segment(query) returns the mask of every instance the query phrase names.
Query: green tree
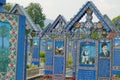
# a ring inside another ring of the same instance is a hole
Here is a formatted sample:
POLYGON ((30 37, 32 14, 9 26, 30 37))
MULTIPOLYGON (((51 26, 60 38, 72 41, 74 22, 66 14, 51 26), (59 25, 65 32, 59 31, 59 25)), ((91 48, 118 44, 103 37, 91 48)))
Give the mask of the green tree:
POLYGON ((12 3, 6 3, 8 4, 4 5, 5 10, 8 12, 12 9, 13 5, 12 3))
POLYGON ((9 34, 9 28, 7 26, 3 25, 1 26, 0 27, 0 36, 2 40, 2 48, 4 48, 4 38, 8 36, 9 34))
POLYGON ((112 19, 112 21, 113 23, 117 21, 118 20, 120 20, 120 15, 112 19))
POLYGON ((43 11, 41 5, 38 3, 30 3, 28 7, 26 9, 30 17, 31 17, 35 24, 39 24, 42 29, 44 26, 45 14, 44 16, 43 11))
MULTIPOLYGON (((113 19, 112 21, 114 24, 118 21, 120 21, 120 15, 114 18, 113 19)), ((115 25, 117 26, 120 31, 120 24, 115 25)))

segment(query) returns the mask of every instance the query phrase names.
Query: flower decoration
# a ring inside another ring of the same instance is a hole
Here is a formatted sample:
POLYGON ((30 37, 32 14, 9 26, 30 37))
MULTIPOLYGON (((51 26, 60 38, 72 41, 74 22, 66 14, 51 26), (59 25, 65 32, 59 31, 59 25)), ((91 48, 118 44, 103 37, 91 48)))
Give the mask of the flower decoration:
POLYGON ((16 47, 15 46, 11 46, 10 49, 11 52, 15 52, 16 51, 16 47))
POLYGON ((5 21, 5 16, 3 15, 0 17, 1 21, 5 21))
POLYGON ((10 31, 11 36, 12 35, 16 35, 17 33, 17 31, 13 29, 10 31))
POLYGON ((82 25, 78 22, 77 22, 74 24, 75 28, 78 28, 82 25))
POLYGON ((16 56, 13 54, 12 54, 8 57, 12 60, 16 59, 16 56))
POLYGON ((17 22, 12 22, 13 27, 14 26, 17 26, 17 22))
POLYGON ((15 68, 15 64, 14 63, 10 63, 8 66, 12 69, 15 68))
POLYGON ((15 38, 11 38, 10 41, 12 43, 16 43, 17 40, 15 38))

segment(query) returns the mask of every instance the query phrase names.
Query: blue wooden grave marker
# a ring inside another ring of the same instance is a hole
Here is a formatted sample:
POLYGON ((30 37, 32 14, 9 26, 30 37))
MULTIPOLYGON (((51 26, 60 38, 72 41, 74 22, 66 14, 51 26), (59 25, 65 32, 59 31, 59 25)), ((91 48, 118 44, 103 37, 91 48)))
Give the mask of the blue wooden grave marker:
POLYGON ((113 58, 111 59, 113 59, 112 63, 113 61, 112 66, 112 78, 114 78, 118 76, 116 75, 120 75, 120 39, 118 35, 117 38, 116 36, 113 42, 114 46, 113 47, 114 51, 113 49, 113 56, 112 54, 113 58))
POLYGON ((58 79, 64 80, 65 78, 65 59, 66 61, 65 57, 66 53, 65 51, 66 47, 65 49, 66 41, 63 39, 55 39, 54 44, 55 48, 53 58, 53 79, 57 79, 60 80, 58 79))
MULTIPOLYGON (((18 15, 6 13, 0 13, 0 42, 1 40, 0 47, 0 55, 1 53, 0 60, 0 64, 3 66, 0 66, 0 80, 26 80, 25 72, 26 68, 25 63, 25 56, 24 52, 25 46, 24 47, 25 35, 25 16, 18 15)), ((3 12, 4 10, 2 6, 6 3, 6 0, 0 0, 0 11, 3 12)))
POLYGON ((35 65, 39 66, 40 64, 40 42, 39 37, 35 37, 34 39, 33 37, 33 49, 32 60, 32 64, 35 65))
POLYGON ((45 75, 51 75, 51 77, 54 73, 53 72, 53 60, 54 56, 53 58, 54 50, 54 40, 57 36, 58 38, 60 34, 61 35, 62 32, 61 32, 64 27, 64 26, 66 23, 66 22, 63 16, 61 15, 59 15, 52 24, 48 24, 48 25, 43 31, 41 34, 41 39, 45 39, 46 46, 45 49, 46 56, 45 67, 45 75))
MULTIPOLYGON (((107 19, 105 18, 104 18, 100 12, 96 7, 91 1, 88 1, 80 10, 71 20, 66 26, 66 29, 72 33, 70 34, 74 34, 73 36, 73 40, 77 40, 78 41, 77 52, 77 59, 75 67, 76 67, 76 80, 93 80, 102 79, 100 80, 106 79, 110 79, 111 77, 111 61, 112 63, 111 56, 112 56, 110 51, 110 54, 107 54, 108 57, 104 58, 100 57, 100 56, 102 52, 100 52, 104 49, 102 47, 101 49, 102 43, 99 43, 99 40, 106 41, 104 42, 108 41, 107 39, 113 39, 111 38, 110 37, 113 30, 114 32, 114 28, 112 28, 108 22, 109 21, 104 21, 107 19), (106 63, 106 71, 104 74, 100 74, 105 70, 101 67, 101 63, 106 63), (98 22, 93 22, 92 20, 94 16, 92 16, 93 12, 95 15, 99 20, 98 22), (84 22, 81 21, 82 17, 86 14, 86 21, 84 22), (90 51, 90 55, 89 53, 87 58, 86 54, 88 53, 87 50, 88 49, 90 51), (87 48, 85 48, 85 52, 82 52, 84 47, 87 47, 87 48), (93 77, 93 75, 95 76, 97 77, 93 77), (94 52, 94 56, 93 54, 94 52), (81 44, 78 44, 79 43, 81 44), (93 48, 95 49, 92 49, 93 48), (79 54, 81 55, 78 55, 79 54)), ((111 50, 111 40, 110 41, 106 46, 107 46, 107 49, 111 50)), ((119 60, 115 60, 113 61, 117 61, 119 60)), ((74 50, 73 54, 75 52, 74 50)), ((108 51, 107 53, 109 53, 108 51)))
POLYGON ((77 40, 75 40, 73 41, 73 45, 72 49, 73 47, 72 54, 74 60, 72 61, 74 61, 73 64, 73 71, 72 75, 75 76, 76 75, 75 70, 76 72, 76 63, 77 51, 77 40))
POLYGON ((53 39, 49 40, 51 39, 47 40, 46 41, 46 59, 45 70, 45 74, 48 75, 52 75, 53 73, 53 65, 52 67, 53 63, 53 53, 54 47, 54 43, 53 39))

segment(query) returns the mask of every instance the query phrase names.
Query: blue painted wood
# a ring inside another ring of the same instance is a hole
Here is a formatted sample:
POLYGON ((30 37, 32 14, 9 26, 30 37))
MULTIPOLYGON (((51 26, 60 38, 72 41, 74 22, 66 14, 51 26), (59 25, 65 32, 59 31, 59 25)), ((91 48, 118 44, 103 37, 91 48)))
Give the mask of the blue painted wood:
POLYGON ((113 66, 120 66, 120 50, 114 50, 113 57, 114 55, 113 60, 113 66))
POLYGON ((77 58, 77 40, 73 41, 73 42, 72 55, 74 60, 73 61, 73 70, 74 68, 72 75, 75 76, 76 76, 76 71, 75 73, 76 69, 76 64, 77 60, 76 56, 77 58))
POLYGON ((54 57, 54 66, 53 64, 54 68, 54 74, 64 74, 64 68, 65 70, 64 66, 65 62, 64 64, 64 57, 54 57))
POLYGON ((27 52, 28 48, 27 49, 28 41, 28 36, 25 36, 25 49, 24 58, 25 64, 24 62, 24 67, 25 67, 23 72, 24 74, 24 80, 26 80, 27 75, 26 71, 27 61, 28 60, 27 56, 27 52))
POLYGON ((108 59, 99 59, 98 62, 98 77, 110 77, 110 60, 108 59), (103 67, 103 65, 104 65, 104 66, 103 67))
POLYGON ((53 69, 50 68, 53 66, 53 46, 54 46, 53 42, 54 44, 53 40, 46 40, 46 62, 45 63, 47 68, 44 69, 46 69, 45 72, 46 75, 51 74, 53 74, 53 69))
POLYGON ((40 42, 38 37, 35 37, 33 40, 33 47, 32 60, 32 64, 35 65, 39 66, 40 64, 39 65, 40 57, 40 42))
POLYGON ((3 4, 4 6, 6 4, 6 0, 0 0, 0 12, 4 12, 3 4))
POLYGON ((93 11, 97 17, 102 23, 109 33, 111 30, 112 30, 106 22, 102 16, 102 15, 99 11, 91 1, 88 1, 81 9, 75 16, 68 24, 66 27, 67 30, 72 30, 74 23, 78 21, 83 17, 86 12, 86 11, 88 8, 88 7, 93 10, 93 11))
POLYGON ((68 40, 64 40, 60 38, 61 39, 57 39, 55 40, 54 49, 53 62, 53 79, 55 79, 55 80, 57 79, 61 80, 59 79, 64 80, 65 80, 66 66, 65 67, 66 63, 66 60, 65 62, 66 58, 66 51, 64 50, 68 49, 66 47, 66 41, 68 40), (62 50, 63 54, 60 52, 58 52, 59 48, 61 48, 59 49, 63 48, 63 52, 62 50))
POLYGON ((53 53, 47 52, 46 53, 46 66, 52 66, 53 64, 53 53))
POLYGON ((0 0, 0 5, 5 5, 6 4, 6 0, 0 0))
POLYGON ((87 2, 83 7, 82 9, 81 7, 81 9, 75 16, 68 24, 66 27, 67 30, 72 30, 72 28, 75 22, 79 21, 84 15, 86 10, 88 7, 87 5, 89 5, 89 2, 87 2), (73 23, 73 21, 74 21, 74 22, 73 23))
POLYGON ((66 22, 65 18, 61 15, 59 15, 55 20, 51 26, 49 32, 50 32, 55 28, 58 23, 62 23, 66 24, 66 22))
POLYGON ((46 70, 44 71, 45 75, 53 74, 53 71, 51 70, 46 70))
POLYGON ((16 76, 16 80, 26 80, 26 76, 23 75, 26 74, 22 72, 25 72, 22 70, 26 70, 26 66, 24 65, 25 63, 24 59, 25 53, 24 51, 25 47, 24 49, 25 45, 24 47, 25 37, 25 20, 26 20, 25 16, 21 16, 20 14, 20 17, 19 22, 20 20, 19 25, 18 38, 18 50, 17 59, 17 63, 16 76))
POLYGON ((39 65, 39 58, 40 60, 39 53, 40 55, 39 47, 37 46, 33 46, 33 50, 32 59, 32 64, 40 66, 39 65))
POLYGON ((48 24, 47 26, 42 32, 40 37, 42 37, 46 34, 44 33, 51 32, 56 26, 57 28, 57 24, 60 23, 64 23, 66 25, 67 22, 66 22, 65 18, 61 15, 59 15, 52 24, 48 24))
POLYGON ((120 75, 120 70, 113 70, 112 72, 112 76, 113 75, 117 74, 120 75))
POLYGON ((109 33, 111 30, 112 30, 104 19, 101 13, 100 12, 93 3, 94 2, 91 2, 90 7, 93 11, 97 17, 102 23, 109 33))
POLYGON ((96 80, 96 71, 94 70, 84 70, 80 69, 78 72, 78 75, 77 80, 96 80))
POLYGON ((41 39, 45 34, 46 32, 47 34, 47 32, 50 28, 51 27, 51 23, 50 22, 42 32, 40 36, 41 39))

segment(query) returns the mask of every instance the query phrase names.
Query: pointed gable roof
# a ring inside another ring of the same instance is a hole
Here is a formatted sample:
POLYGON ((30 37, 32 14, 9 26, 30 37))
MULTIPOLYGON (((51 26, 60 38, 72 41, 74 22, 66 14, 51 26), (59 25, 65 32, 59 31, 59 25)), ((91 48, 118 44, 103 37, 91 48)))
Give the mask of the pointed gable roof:
POLYGON ((104 19, 110 27, 110 28, 116 32, 120 32, 119 29, 114 25, 116 24, 113 24, 109 17, 106 15, 102 16, 104 17, 104 19))
POLYGON ((35 30, 35 31, 40 31, 40 30, 43 30, 39 28, 39 29, 36 26, 24 8, 23 8, 23 6, 21 6, 19 4, 15 4, 15 6, 10 10, 10 13, 14 13, 15 12, 15 10, 19 10, 19 12, 20 14, 26 16, 26 20, 28 24, 30 25, 30 26, 33 30, 35 30), (39 29, 40 29, 40 30, 39 29))
POLYGON ((64 23, 66 25, 67 22, 66 22, 65 18, 61 15, 59 15, 52 24, 49 31, 53 31, 51 30, 54 29, 57 25, 59 23, 64 23))
POLYGON ((102 15, 93 3, 92 1, 89 1, 84 5, 83 6, 80 10, 75 16, 68 24, 66 27, 67 30, 72 30, 74 23, 78 21, 83 17, 86 12, 86 11, 89 7, 95 14, 102 24, 104 25, 105 29, 107 29, 108 33, 109 32, 112 30, 108 24, 107 24, 102 15))
POLYGON ((49 29, 51 25, 51 23, 49 23, 45 28, 44 30, 43 28, 42 34, 41 32, 40 38, 44 36, 45 34, 49 29))
POLYGON ((120 25, 120 20, 118 20, 114 22, 114 25, 118 32, 120 33, 120 29, 118 29, 118 25, 120 25))
POLYGON ((55 27, 56 29, 57 24, 60 23, 60 22, 65 24, 65 26, 67 22, 66 22, 65 18, 61 15, 59 15, 52 24, 50 22, 42 32, 41 35, 42 38, 43 36, 46 32, 51 32, 55 27))

